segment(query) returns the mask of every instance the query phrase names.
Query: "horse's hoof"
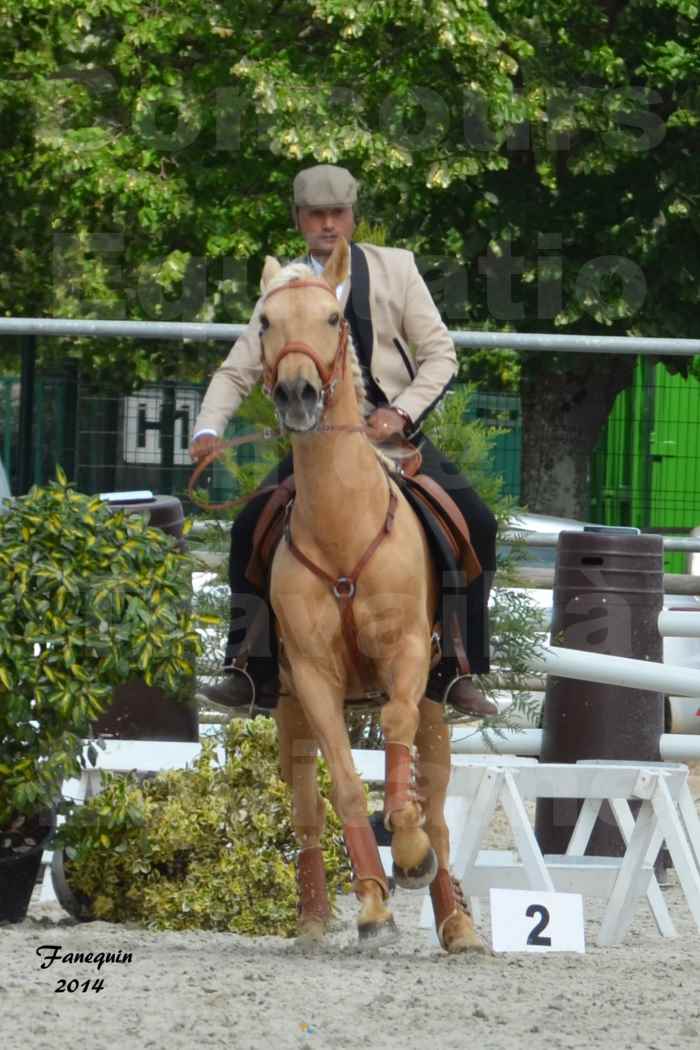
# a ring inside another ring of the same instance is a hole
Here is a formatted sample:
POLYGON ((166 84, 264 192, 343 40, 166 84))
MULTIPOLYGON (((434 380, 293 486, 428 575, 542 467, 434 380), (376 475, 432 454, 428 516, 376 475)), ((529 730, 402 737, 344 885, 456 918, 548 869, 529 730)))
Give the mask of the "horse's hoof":
POLYGON ((458 937, 444 946, 445 950, 448 954, 464 954, 469 953, 475 955, 487 955, 492 954, 490 950, 484 942, 479 938, 474 939, 469 937, 458 937))
POLYGON ((490 954, 489 949, 474 928, 471 918, 463 912, 448 919, 443 928, 440 939, 442 948, 449 954, 462 954, 466 953, 479 954, 490 954))
POLYGON ((397 885, 406 889, 421 889, 433 882, 438 870, 438 860, 434 849, 430 848, 422 862, 413 869, 404 869, 393 862, 393 876, 397 885))
POLYGON ((390 918, 382 922, 372 921, 358 924, 359 946, 364 949, 381 947, 394 943, 400 936, 399 930, 392 915, 390 918))
POLYGON ((319 919, 308 919, 298 924, 298 929, 297 936, 300 942, 304 945, 318 944, 324 940, 327 929, 327 923, 319 919))

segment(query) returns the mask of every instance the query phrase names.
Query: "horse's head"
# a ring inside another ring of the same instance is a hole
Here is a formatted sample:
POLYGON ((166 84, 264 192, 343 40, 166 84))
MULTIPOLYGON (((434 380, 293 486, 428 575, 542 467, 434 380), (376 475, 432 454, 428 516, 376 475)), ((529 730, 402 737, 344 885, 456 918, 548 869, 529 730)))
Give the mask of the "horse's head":
POLYGON ((336 297, 336 288, 348 277, 349 253, 347 242, 340 238, 319 279, 306 267, 301 273, 298 265, 283 269, 275 258, 266 258, 261 281, 263 295, 260 316, 265 385, 273 400, 283 427, 293 432, 307 432, 317 426, 338 380, 342 377, 347 339, 347 325, 336 297))

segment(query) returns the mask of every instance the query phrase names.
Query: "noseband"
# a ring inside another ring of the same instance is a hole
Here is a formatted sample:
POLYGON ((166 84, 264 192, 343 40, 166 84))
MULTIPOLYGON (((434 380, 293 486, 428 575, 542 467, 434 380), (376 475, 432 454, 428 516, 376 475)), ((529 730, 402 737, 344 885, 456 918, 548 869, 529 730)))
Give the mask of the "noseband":
MULTIPOLYGON (((265 366, 263 372, 263 390, 270 397, 278 381, 278 370, 281 362, 288 355, 294 353, 302 353, 311 359, 322 381, 321 397, 324 408, 331 405, 338 380, 344 371, 348 339, 348 324, 346 318, 341 318, 338 343, 334 359, 330 367, 325 365, 311 346, 303 341, 295 340, 287 342, 281 349, 273 366, 265 366)), ((312 287, 320 288, 332 296, 337 306, 337 297, 325 282, 320 280, 295 278, 288 283, 272 290, 263 299, 264 304, 276 293, 312 287)))

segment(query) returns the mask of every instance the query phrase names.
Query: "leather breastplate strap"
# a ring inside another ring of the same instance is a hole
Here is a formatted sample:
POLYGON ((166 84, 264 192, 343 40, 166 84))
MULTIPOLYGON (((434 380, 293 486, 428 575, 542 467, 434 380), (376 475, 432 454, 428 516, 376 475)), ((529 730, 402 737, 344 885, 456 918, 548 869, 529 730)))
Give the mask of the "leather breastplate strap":
POLYGON ((397 503, 397 495, 390 489, 388 510, 383 524, 379 532, 362 555, 352 572, 346 576, 333 577, 314 563, 301 551, 292 538, 290 519, 293 500, 287 504, 285 516, 284 536, 291 553, 307 568, 317 576, 329 584, 339 605, 342 632, 355 666, 361 674, 369 669, 367 657, 360 651, 355 620, 353 612, 353 601, 355 594, 357 581, 362 571, 393 527, 397 503))

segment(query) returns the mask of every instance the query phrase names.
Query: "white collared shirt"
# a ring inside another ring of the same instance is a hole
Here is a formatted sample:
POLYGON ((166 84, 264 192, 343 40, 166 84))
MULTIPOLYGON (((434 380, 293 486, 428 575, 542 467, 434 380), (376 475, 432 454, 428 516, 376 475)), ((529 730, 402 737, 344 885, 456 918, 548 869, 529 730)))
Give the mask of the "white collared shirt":
MULTIPOLYGON (((310 264, 316 276, 321 276, 325 265, 318 260, 312 255, 310 253, 308 257, 309 258, 310 264)), ((345 282, 343 282, 336 287, 336 295, 339 301, 342 297, 343 291, 345 286, 345 282)))

